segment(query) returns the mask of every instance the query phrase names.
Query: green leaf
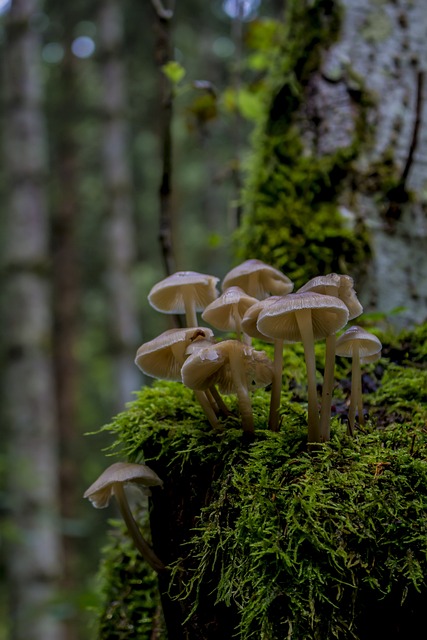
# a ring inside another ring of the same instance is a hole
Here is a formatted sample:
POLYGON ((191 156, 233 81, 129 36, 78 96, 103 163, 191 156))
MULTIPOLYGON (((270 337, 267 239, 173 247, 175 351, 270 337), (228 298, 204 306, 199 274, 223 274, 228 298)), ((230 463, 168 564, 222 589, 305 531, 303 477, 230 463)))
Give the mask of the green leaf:
POLYGON ((164 74, 174 85, 178 85, 184 77, 186 73, 184 67, 175 61, 170 61, 163 65, 161 69, 164 74))

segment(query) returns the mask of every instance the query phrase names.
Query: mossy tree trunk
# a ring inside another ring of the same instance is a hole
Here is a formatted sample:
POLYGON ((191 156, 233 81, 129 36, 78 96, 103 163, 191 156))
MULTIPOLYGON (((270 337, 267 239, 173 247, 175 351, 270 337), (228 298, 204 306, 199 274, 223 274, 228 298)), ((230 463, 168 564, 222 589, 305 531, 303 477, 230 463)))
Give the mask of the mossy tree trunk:
POLYGON ((265 119, 258 131, 256 154, 246 199, 247 216, 243 234, 249 231, 243 256, 253 257, 262 228, 270 220, 274 228, 274 237, 266 231, 258 253, 275 256, 276 263, 299 283, 325 270, 346 271, 357 277, 358 291, 366 308, 388 312, 398 307, 407 308, 396 319, 396 323, 405 324, 423 320, 427 313, 427 262, 424 255, 427 242, 427 207, 425 165, 427 154, 427 111, 424 61, 427 55, 427 14, 424 0, 371 2, 355 0, 317 0, 313 2, 288 2, 286 30, 270 81, 265 119), (300 239, 301 253, 295 250, 295 238, 300 239))

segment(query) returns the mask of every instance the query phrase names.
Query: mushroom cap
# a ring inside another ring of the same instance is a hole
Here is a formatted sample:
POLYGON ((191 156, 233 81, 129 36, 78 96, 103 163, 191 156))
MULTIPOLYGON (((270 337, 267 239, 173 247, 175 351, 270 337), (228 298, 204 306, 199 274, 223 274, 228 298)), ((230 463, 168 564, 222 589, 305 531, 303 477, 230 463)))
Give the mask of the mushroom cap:
POLYGON ((348 328, 336 341, 336 354, 343 357, 353 357, 354 350, 357 348, 361 359, 365 359, 378 354, 382 348, 381 342, 377 336, 373 335, 357 325, 355 325, 348 328))
POLYGON ((227 394, 235 392, 236 388, 230 364, 230 357, 237 356, 242 366, 242 373, 246 379, 248 388, 253 389, 264 387, 271 383, 273 375, 273 364, 264 351, 257 350, 237 340, 226 340, 199 350, 189 356, 182 368, 182 380, 185 385, 194 390, 205 390, 216 384, 221 392, 227 394))
POLYGON ((371 363, 376 362, 381 358, 381 349, 377 352, 372 354, 373 355, 362 357, 360 360, 361 364, 367 364, 371 363))
POLYGON ((244 290, 247 294, 258 299, 263 299, 271 295, 284 295, 291 292, 294 286, 291 280, 287 276, 277 269, 257 259, 249 259, 231 270, 223 279, 222 286, 223 291, 232 286, 238 286, 244 290))
POLYGON ((192 327, 194 328, 171 329, 164 332, 157 337, 145 343, 139 347, 136 355, 135 362, 142 372, 149 376, 164 379, 181 381, 181 368, 186 356, 185 353, 189 345, 195 340, 200 337, 207 340, 213 338, 213 333, 211 329, 202 327, 192 327))
POLYGON ((299 310, 311 310, 314 340, 321 339, 336 332, 346 324, 348 319, 348 308, 339 298, 312 292, 304 292, 286 295, 266 306, 259 316, 257 323, 258 330, 268 336, 282 339, 288 343, 301 341, 301 336, 296 317, 299 310))
POLYGON ((299 293, 310 291, 323 294, 336 296, 342 300, 348 308, 349 314, 349 321, 361 315, 363 311, 363 307, 357 298, 356 292, 353 287, 354 281, 350 276, 340 274, 332 273, 322 276, 318 276, 311 279, 296 292, 299 293), (333 287, 334 291, 331 290, 333 287))
POLYGON ((85 492, 83 497, 89 499, 95 508, 104 508, 108 506, 110 499, 113 494, 113 488, 115 483, 126 484, 131 482, 143 487, 158 486, 162 486, 163 482, 153 470, 144 464, 139 464, 122 462, 118 462, 109 466, 85 492))
POLYGON ((242 330, 250 337, 259 339, 265 342, 272 343, 274 339, 263 334, 257 329, 257 322, 260 312, 273 302, 281 298, 281 296, 271 296, 253 304, 246 312, 242 320, 242 330))
POLYGON ((201 311, 219 295, 215 285, 219 282, 219 278, 209 275, 191 271, 179 271, 169 276, 153 286, 149 293, 148 298, 150 305, 158 311, 170 314, 181 314, 185 313, 185 299, 188 294, 194 298, 196 311, 201 311))
POLYGON ((242 318, 247 310, 253 305, 259 301, 255 298, 250 296, 242 289, 236 286, 233 286, 226 289, 222 295, 221 295, 207 306, 202 314, 203 320, 209 323, 216 328, 224 331, 237 329, 235 314, 242 318))

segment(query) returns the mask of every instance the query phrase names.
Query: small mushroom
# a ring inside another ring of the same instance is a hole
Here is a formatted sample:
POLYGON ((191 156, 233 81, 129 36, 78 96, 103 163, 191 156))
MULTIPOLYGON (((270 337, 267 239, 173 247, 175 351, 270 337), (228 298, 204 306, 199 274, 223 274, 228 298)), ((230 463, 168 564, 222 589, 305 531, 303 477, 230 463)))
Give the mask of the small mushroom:
MULTIPOLYGON (((181 368, 187 356, 186 352, 190 345, 198 339, 209 341, 214 337, 211 329, 202 327, 189 327, 191 328, 167 330, 152 340, 147 342, 140 346, 137 352, 135 362, 142 372, 149 376, 162 379, 181 381, 181 368)), ((206 395, 202 392, 194 392, 210 423, 213 428, 218 428, 218 419, 206 395)))
POLYGON ((150 566, 158 573, 163 571, 167 568, 154 552, 143 536, 133 516, 125 493, 124 486, 131 483, 144 488, 152 486, 162 486, 163 482, 152 469, 143 464, 118 462, 109 466, 85 492, 83 497, 89 499, 95 508, 103 508, 107 507, 112 496, 115 496, 122 516, 127 526, 129 532, 138 550, 150 566))
POLYGON ((152 287, 148 296, 148 300, 152 307, 161 312, 169 314, 185 314, 187 327, 195 327, 198 325, 196 311, 201 311, 218 296, 218 292, 216 288, 219 279, 213 276, 191 271, 180 271, 169 276, 152 287))
POLYGON ((182 368, 182 381, 189 387, 196 390, 206 390, 217 384, 221 392, 226 394, 237 393, 243 431, 254 432, 254 423, 249 390, 265 386, 271 382, 273 373, 273 366, 266 354, 236 340, 226 340, 199 350, 194 353, 187 359, 182 368))
POLYGON ((269 417, 269 428, 273 431, 278 431, 279 425, 279 416, 278 412, 280 404, 280 400, 282 384, 283 354, 283 339, 279 338, 272 338, 264 335, 258 330, 257 323, 260 314, 268 305, 277 300, 281 299, 281 296, 272 296, 258 302, 250 307, 243 318, 242 323, 242 328, 245 333, 250 336, 264 341, 274 343, 273 376, 271 391, 269 417))
POLYGON ((364 426, 363 403, 361 380, 361 362, 371 358, 377 359, 382 348, 381 342, 377 337, 358 326, 354 325, 345 331, 336 341, 336 354, 343 357, 348 357, 352 358, 351 396, 349 410, 349 430, 351 435, 353 435, 355 422, 356 410, 358 411, 359 425, 364 426))
POLYGON ((253 305, 259 301, 255 298, 250 296, 238 286, 233 286, 226 289, 223 294, 208 305, 202 313, 202 319, 218 329, 224 331, 235 331, 237 340, 241 340, 242 331, 241 326, 242 319, 246 311, 253 305))
POLYGON ((182 329, 171 329, 164 332, 155 338, 142 344, 138 349, 136 354, 135 363, 142 372, 151 377, 162 379, 181 381, 181 368, 186 358, 186 351, 191 344, 196 340, 201 338, 210 342, 213 338, 213 330, 203 327, 190 327, 182 329))
MULTIPOLYGON (((358 299, 355 291, 353 287, 354 283, 350 276, 333 273, 322 276, 318 276, 310 280, 298 290, 298 293, 310 291, 326 295, 335 296, 342 300, 347 306, 349 313, 348 321, 360 316, 363 311, 363 308, 358 299)), ((320 427, 322 440, 326 441, 330 439, 330 424, 331 406, 334 382, 335 356, 336 333, 326 336, 325 362, 321 409, 320 414, 320 427)))
MULTIPOLYGON (((204 391, 208 400, 213 408, 216 414, 225 417, 232 415, 230 410, 229 410, 222 397, 214 385, 204 391)), ((211 346, 213 341, 199 336, 192 341, 186 350, 186 358, 202 348, 211 346)), ((204 393, 199 391, 193 392, 196 394, 204 393)))
POLYGON ((257 323, 258 330, 271 337, 281 339, 285 342, 303 342, 307 373, 308 395, 308 443, 316 443, 321 441, 319 415, 317 405, 316 371, 314 345, 314 341, 323 338, 337 331, 346 324, 348 317, 348 308, 340 299, 333 297, 311 292, 306 292, 287 295, 269 305, 260 313, 257 323))
POLYGON ((287 276, 277 269, 257 259, 249 259, 228 272, 224 278, 222 284, 223 291, 232 286, 237 286, 244 290, 247 294, 260 300, 268 297, 272 295, 285 295, 293 290, 293 283, 287 276))

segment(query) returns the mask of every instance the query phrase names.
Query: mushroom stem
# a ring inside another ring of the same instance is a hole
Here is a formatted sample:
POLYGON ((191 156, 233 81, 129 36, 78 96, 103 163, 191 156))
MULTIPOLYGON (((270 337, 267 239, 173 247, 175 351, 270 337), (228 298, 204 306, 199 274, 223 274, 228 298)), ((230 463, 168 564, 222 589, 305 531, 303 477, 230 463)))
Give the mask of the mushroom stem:
POLYGON ((191 294, 191 292, 186 286, 183 290, 184 305, 185 309, 186 323, 187 327, 197 327, 198 323, 196 311, 196 306, 195 301, 191 294))
POLYGON ((358 345, 353 345, 352 364, 351 396, 349 410, 349 425, 350 435, 354 434, 355 417, 356 413, 356 408, 362 406, 361 389, 360 381, 361 377, 360 358, 358 345))
POLYGON ((335 354, 336 334, 332 334, 326 338, 325 364, 321 406, 320 417, 320 432, 322 441, 328 441, 330 438, 330 419, 334 380, 335 362, 335 354))
POLYGON ((307 373, 308 399, 308 443, 317 443, 321 441, 320 434, 320 426, 317 402, 316 373, 314 342, 311 311, 310 309, 299 309, 296 313, 296 318, 303 343, 307 373))
POLYGON ((233 312, 232 312, 235 324, 235 328, 236 338, 237 340, 242 341, 242 340, 241 319, 236 305, 233 309, 233 312))
POLYGON ((226 417, 232 415, 232 412, 229 410, 222 397, 214 385, 209 388, 209 392, 212 396, 218 408, 220 414, 226 417))
POLYGON ((117 482, 113 484, 113 492, 116 497, 120 511, 130 534, 137 548, 143 557, 147 562, 157 573, 165 571, 166 567, 163 563, 157 556, 143 537, 141 532, 133 516, 122 484, 117 482))
POLYGON ((219 425, 218 419, 213 408, 212 407, 207 396, 205 392, 201 391, 194 391, 195 396, 202 408, 209 422, 213 428, 218 430, 220 428, 219 425))
POLYGON ((254 433, 254 422, 251 401, 247 384, 246 379, 242 371, 241 354, 234 348, 230 350, 229 361, 231 373, 234 383, 239 405, 239 409, 242 420, 242 427, 244 431, 254 433))
POLYGON ((282 383, 283 355, 283 349, 284 339, 274 339, 274 347, 273 376, 270 401, 269 422, 269 427, 271 431, 277 432, 279 429, 279 418, 278 409, 279 411, 282 383))

